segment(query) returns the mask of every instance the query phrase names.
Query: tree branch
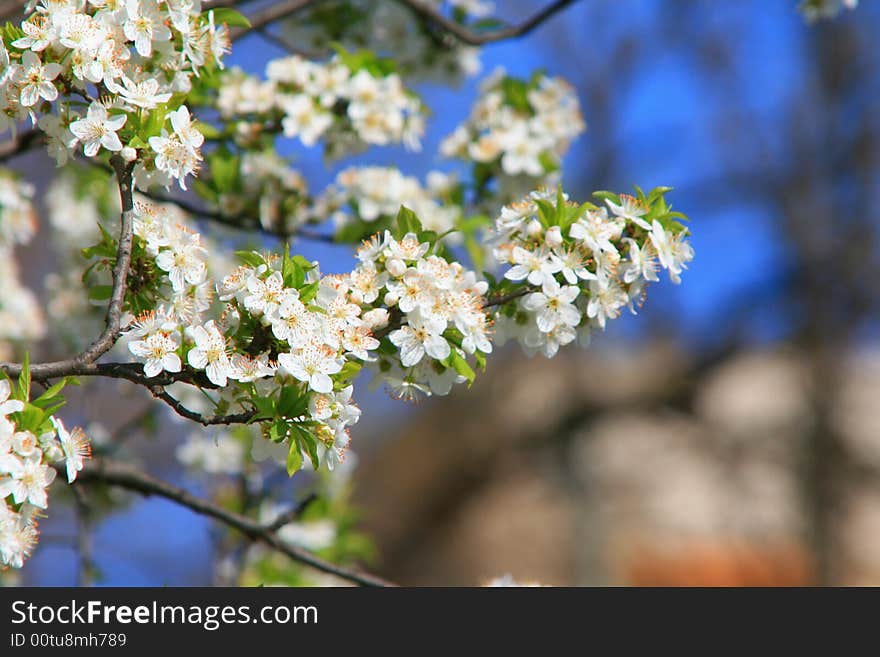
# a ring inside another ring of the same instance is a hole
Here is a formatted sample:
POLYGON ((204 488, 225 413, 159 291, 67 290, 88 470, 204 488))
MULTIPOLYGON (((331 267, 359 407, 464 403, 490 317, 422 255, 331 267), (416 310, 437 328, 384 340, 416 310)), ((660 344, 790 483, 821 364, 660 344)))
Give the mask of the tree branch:
POLYGON ((557 0, 535 14, 520 24, 484 32, 476 32, 447 17, 432 5, 422 0, 397 0, 397 2, 409 8, 418 15, 441 28, 465 44, 476 46, 525 36, 561 10, 579 0, 557 0))
MULTIPOLYGON (((529 33, 557 13, 578 0, 557 0, 532 16, 520 24, 483 32, 477 32, 447 17, 432 5, 422 0, 395 0, 399 3, 409 8, 418 15, 439 27, 463 43, 475 46, 521 37, 529 33)), ((258 32, 271 23, 291 16, 320 0, 281 0, 249 16, 250 28, 238 27, 230 30, 230 37, 233 41, 239 39, 252 31, 258 32)))
POLYGON ((273 532, 277 531, 286 525, 297 520, 311 503, 317 500, 317 494, 311 493, 302 500, 287 512, 281 514, 273 521, 265 526, 266 531, 273 532))
POLYGON ((248 424, 256 415, 256 411, 246 411, 238 414, 218 415, 207 416, 192 410, 183 405, 181 402, 171 395, 160 385, 154 385, 149 387, 151 394, 156 398, 164 402, 175 411, 178 415, 206 426, 241 424, 248 424))
POLYGON ((148 198, 157 202, 173 204, 188 213, 238 230, 256 230, 266 235, 285 240, 295 237, 329 243, 335 243, 333 236, 301 228, 297 228, 291 231, 275 230, 265 227, 259 219, 255 217, 240 215, 230 215, 198 206, 186 200, 155 192, 144 192, 139 190, 139 193, 148 198))
POLYGON ((249 28, 242 27, 231 28, 229 34, 232 41, 238 40, 252 31, 258 31, 277 20, 289 17, 315 3, 317 0, 282 0, 272 3, 265 8, 252 14, 248 18, 251 25, 249 28))
POLYGON ((394 584, 376 576, 340 566, 326 561, 306 550, 282 541, 270 526, 265 526, 245 516, 229 511, 218 505, 193 495, 184 489, 155 478, 130 466, 105 460, 89 464, 80 473, 74 485, 81 483, 102 483, 119 487, 148 496, 155 495, 170 500, 188 508, 197 513, 219 521, 243 534, 252 541, 262 543, 296 561, 349 582, 363 586, 394 586, 394 584))
POLYGON ((0 145, 0 162, 3 162, 29 150, 41 140, 42 136, 42 132, 36 129, 31 129, 18 135, 14 138, 1 144, 0 145))
MULTIPOLYGON (((114 346, 122 330, 121 323, 122 311, 127 285, 127 279, 130 266, 132 247, 133 220, 134 216, 132 174, 135 162, 124 162, 118 155, 111 158, 120 193, 121 207, 120 227, 116 261, 113 271, 113 284, 105 318, 105 330, 84 351, 70 359, 32 365, 30 368, 32 379, 44 379, 64 375, 71 370, 94 362, 114 346)), ((22 370, 21 364, 13 363, 0 363, 0 368, 13 377, 19 376, 22 370)))

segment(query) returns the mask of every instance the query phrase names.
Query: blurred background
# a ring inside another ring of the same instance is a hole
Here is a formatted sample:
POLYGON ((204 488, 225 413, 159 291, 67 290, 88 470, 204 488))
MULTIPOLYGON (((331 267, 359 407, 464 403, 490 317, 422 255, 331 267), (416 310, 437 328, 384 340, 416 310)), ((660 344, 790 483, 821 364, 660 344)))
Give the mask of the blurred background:
MULTIPOLYGON (((509 572, 516 580, 561 585, 729 585, 880 584, 880 348, 878 341, 880 189, 880 5, 869 1, 833 20, 807 25, 793 0, 589 0, 575 4, 523 39, 486 46, 481 53, 482 73, 453 88, 434 82, 413 84, 433 110, 422 153, 379 148, 326 168, 318 151, 285 144, 314 190, 330 182, 338 170, 354 163, 393 164, 420 178, 430 169, 456 170, 437 155, 437 144, 468 115, 480 79, 500 65, 523 77, 539 67, 574 84, 589 128, 564 160, 564 186, 574 199, 586 199, 593 190, 670 185, 672 203, 690 216, 696 257, 680 286, 656 284, 639 316, 612 322, 587 350, 569 347, 552 360, 528 359, 513 346, 495 355, 472 389, 409 406, 361 386, 356 394, 365 416, 354 429, 353 503, 360 509, 359 526, 376 544, 370 570, 406 585, 472 585, 509 572)), ((101 585, 204 585, 217 581, 216 527, 202 518, 162 500, 132 498, 126 506, 92 520, 90 552, 101 585)), ((38 550, 22 571, 21 585, 70 585, 81 581, 77 519, 64 502, 54 502, 38 550)), ((144 400, 129 389, 91 386, 77 394, 64 419, 85 424, 97 412, 112 434, 127 436, 144 400)), ((203 494, 209 479, 188 474, 174 458, 174 449, 193 427, 163 419, 157 436, 137 447, 147 470, 203 494)), ((256 34, 237 43, 230 60, 248 71, 261 74, 268 59, 284 53, 256 34)), ((297 251, 321 261, 324 271, 347 271, 353 262, 346 248, 302 242, 297 251)), ((27 279, 39 291, 51 259, 39 240, 17 253, 27 279)), ((10 163, 43 190, 52 162, 35 153, 10 163)), ((496 14, 512 22, 533 12, 537 3, 498 0, 496 14)))

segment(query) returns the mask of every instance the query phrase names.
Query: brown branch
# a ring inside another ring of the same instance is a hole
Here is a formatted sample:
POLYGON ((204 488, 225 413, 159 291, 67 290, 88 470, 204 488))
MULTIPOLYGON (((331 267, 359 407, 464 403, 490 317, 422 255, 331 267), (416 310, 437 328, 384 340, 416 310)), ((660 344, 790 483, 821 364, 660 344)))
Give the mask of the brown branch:
POLYGON ((256 410, 246 411, 238 414, 218 415, 207 416, 192 410, 183 405, 181 402, 171 395, 160 385, 153 385, 148 388, 152 395, 169 406, 180 416, 199 423, 205 426, 243 424, 249 423, 256 415, 256 410))
MULTIPOLYGON (((105 318, 105 329, 84 351, 70 359, 31 365, 30 370, 33 379, 43 379, 66 375, 70 370, 93 363, 114 346, 122 330, 121 321, 132 251, 133 217, 134 219, 132 175, 135 162, 125 162, 118 156, 114 156, 111 161, 116 177, 120 193, 121 207, 119 238, 115 265, 113 269, 113 284, 105 318)), ((23 366, 17 363, 0 363, 0 368, 13 377, 20 376, 23 366)))
POLYGON ((482 307, 485 308, 503 305, 511 301, 522 297, 534 291, 533 287, 527 286, 520 290, 508 294, 490 298, 483 303, 482 307))
POLYGON ((317 0, 281 0, 271 4, 265 8, 248 16, 250 27, 238 27, 230 29, 230 39, 234 41, 239 39, 252 31, 258 31, 270 24, 278 20, 289 17, 315 3, 317 0))
POLYGON ((10 140, 0 144, 0 161, 5 161, 25 152, 29 150, 41 140, 42 132, 36 129, 32 129, 22 133, 10 140))
POLYGON ((291 231, 278 230, 265 227, 258 218, 244 215, 231 215, 198 206, 186 200, 155 192, 144 192, 139 190, 139 193, 156 202, 172 204, 190 214, 239 230, 255 230, 263 234, 285 240, 296 237, 320 242, 335 243, 333 236, 302 228, 297 228, 291 231))
POLYGON ((394 584, 376 576, 340 566, 326 561, 306 550, 282 541, 273 530, 245 516, 233 512, 211 502, 193 495, 184 489, 155 478, 128 465, 102 460, 88 465, 80 472, 76 483, 102 483, 123 488, 148 496, 156 495, 177 503, 201 515, 213 518, 236 530, 254 542, 262 543, 296 561, 349 582, 363 586, 394 586, 394 584))
POLYGON ((418 15, 441 28, 465 44, 476 46, 525 36, 560 11, 578 0, 557 0, 535 14, 520 24, 483 32, 477 32, 447 17, 432 5, 422 0, 396 0, 401 4, 409 8, 418 15))
POLYGON ((275 532, 288 524, 297 520, 311 503, 317 500, 317 494, 311 493, 288 511, 279 515, 275 520, 265 526, 265 530, 271 532, 275 532))
MULTIPOLYGON (((396 0, 401 4, 409 8, 415 13, 443 30, 465 44, 477 46, 524 36, 538 27, 554 15, 578 0, 557 0, 532 16, 520 24, 483 32, 478 32, 447 17, 432 5, 422 0, 396 0)), ((313 4, 319 0, 281 0, 249 16, 250 28, 238 27, 230 30, 230 38, 235 41, 252 31, 259 31, 274 22, 291 16, 313 4)))
POLYGON ((290 42, 281 35, 273 34, 266 26, 253 30, 259 34, 266 40, 282 50, 290 54, 294 54, 307 59, 315 60, 321 58, 323 54, 297 46, 290 42))

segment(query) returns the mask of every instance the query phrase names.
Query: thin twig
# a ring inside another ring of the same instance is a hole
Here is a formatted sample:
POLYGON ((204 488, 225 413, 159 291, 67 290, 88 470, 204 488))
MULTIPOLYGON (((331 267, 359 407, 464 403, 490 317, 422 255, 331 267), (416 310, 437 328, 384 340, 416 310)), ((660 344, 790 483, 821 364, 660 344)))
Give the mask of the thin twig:
POLYGON ((265 530, 269 532, 275 532, 288 524, 297 520, 311 503, 317 500, 318 496, 314 493, 310 493, 291 509, 280 515, 273 521, 265 526, 265 530))
POLYGON ((188 213, 238 230, 255 230, 267 235, 284 240, 296 237, 321 242, 334 243, 334 236, 313 231, 300 227, 289 232, 265 227, 258 218, 244 215, 232 215, 198 206, 186 200, 156 192, 144 192, 139 190, 140 194, 156 202, 173 204, 188 213))
POLYGON ((209 501, 193 495, 184 489, 160 480, 127 465, 104 460, 89 464, 80 472, 76 483, 103 483, 123 488, 148 496, 156 495, 177 503, 201 515, 213 518, 238 531, 253 541, 262 543, 296 561, 349 582, 365 586, 394 586, 394 584, 376 576, 340 566, 326 561, 306 550, 282 541, 274 531, 270 531, 263 525, 247 517, 228 510, 209 501))
POLYGON ((289 17, 306 8, 310 5, 315 4, 316 0, 280 0, 269 5, 263 9, 248 16, 250 27, 238 27, 230 29, 230 37, 233 41, 238 40, 252 31, 258 31, 264 27, 276 21, 289 17))
POLYGON ((401 4, 408 7, 420 16, 441 28, 462 42, 468 45, 476 46, 525 36, 561 10, 579 0, 557 0, 544 8, 520 24, 483 32, 477 32, 447 17, 432 5, 422 0, 396 0, 401 4))
POLYGON ((14 138, 0 144, 0 162, 5 161, 25 152, 28 151, 40 141, 42 137, 42 132, 36 129, 32 129, 19 134, 14 138))
POLYGON ((153 396, 166 404, 174 410, 180 416, 199 423, 205 426, 243 424, 249 423, 256 415, 256 411, 246 411, 238 414, 218 415, 207 416, 192 410, 183 405, 182 403, 171 395, 160 385, 149 386, 150 391, 153 396))
MULTIPOLYGON (((111 349, 116 342, 122 330, 121 322, 123 305, 127 288, 127 279, 131 262, 133 223, 134 217, 132 175, 135 162, 125 162, 117 155, 110 159, 116 176, 120 194, 121 206, 120 226, 116 262, 112 272, 113 283, 105 320, 105 327, 101 334, 82 352, 72 358, 65 360, 31 365, 30 372, 33 379, 44 379, 66 375, 72 369, 85 365, 92 364, 101 356, 111 349)), ((20 376, 23 366, 18 363, 0 363, 0 368, 13 377, 20 376)))

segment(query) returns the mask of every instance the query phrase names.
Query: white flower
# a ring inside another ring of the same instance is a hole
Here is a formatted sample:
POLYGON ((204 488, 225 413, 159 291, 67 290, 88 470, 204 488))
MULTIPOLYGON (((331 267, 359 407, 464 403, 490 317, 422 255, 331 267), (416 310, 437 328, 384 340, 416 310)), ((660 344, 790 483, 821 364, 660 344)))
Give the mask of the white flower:
POLYGON ((505 274, 505 278, 515 281, 527 280, 533 285, 541 285, 547 280, 552 280, 555 273, 561 271, 562 264, 558 257, 543 248, 532 252, 516 245, 511 254, 514 265, 505 274))
POLYGON ((287 97, 282 103, 281 109, 285 112, 285 116, 282 120, 282 125, 285 136, 291 137, 298 136, 305 146, 313 146, 334 121, 331 114, 315 106, 314 102, 311 97, 301 94, 287 97))
POLYGON ((554 279, 544 281, 542 291, 527 295, 523 300, 522 304, 525 309, 536 313, 536 322, 539 329, 545 333, 549 333, 560 325, 575 326, 580 322, 581 314, 573 303, 579 292, 579 288, 573 285, 560 286, 554 279))
POLYGON ((0 517, 0 564, 19 568, 23 566, 24 559, 30 555, 36 544, 38 535, 35 523, 30 521, 26 522, 20 520, 17 514, 9 513, 4 507, 0 505, 0 514, 8 513, 9 517, 0 517))
POLYGON ((561 264, 561 268, 560 272, 568 283, 573 285, 577 284, 579 279, 584 280, 595 280, 597 275, 589 271, 586 267, 586 263, 587 259, 583 251, 577 247, 566 248, 566 247, 555 248, 553 252, 559 259, 561 264))
POLYGON ((144 79, 136 83, 126 76, 122 76, 122 81, 123 85, 118 92, 121 98, 132 105, 146 109, 152 109, 156 108, 158 104, 168 102, 172 96, 171 92, 159 93, 159 89, 160 85, 157 79, 150 77, 144 79))
POLYGON ((101 146, 112 152, 120 151, 123 146, 116 132, 126 123, 127 118, 125 114, 110 117, 105 106, 98 102, 93 102, 89 107, 86 118, 72 122, 69 127, 70 131, 83 143, 85 156, 94 157, 101 146))
POLYGON ((627 195, 620 195, 621 204, 619 205, 606 198, 606 203, 614 215, 630 221, 647 230, 652 229, 649 223, 641 217, 648 213, 648 209, 644 207, 637 198, 627 195))
POLYGON ((182 143, 195 151, 204 143, 204 136, 193 124, 188 108, 184 104, 180 108, 168 114, 175 134, 177 135, 182 143))
POLYGON ((311 341, 295 352, 279 354, 278 359, 279 365, 296 379, 308 383, 312 390, 319 393, 330 393, 333 388, 333 382, 329 375, 338 373, 342 369, 343 361, 334 351, 325 345, 315 341, 311 341))
POLYGON ((213 319, 202 325, 190 330, 190 334, 195 343, 195 347, 188 352, 187 359, 190 365, 198 369, 205 369, 209 380, 217 386, 226 387, 227 379, 233 371, 227 352, 225 339, 216 326, 213 319))
POLYGON ((298 299, 298 295, 290 295, 278 306, 276 316, 272 318, 272 331, 276 338, 287 341, 293 347, 298 347, 307 341, 309 337, 318 329, 319 323, 316 314, 308 310, 302 302, 298 299))
POLYGON ((0 456, 0 470, 9 474, 4 478, 0 478, 0 499, 11 494, 16 505, 27 502, 37 508, 45 509, 48 502, 46 490, 56 476, 55 469, 41 462, 41 454, 22 459, 10 454, 0 456))
POLYGON ((309 398, 309 412, 312 418, 324 422, 335 429, 352 425, 358 422, 362 411, 351 402, 353 386, 349 386, 339 391, 313 395, 309 398))
POLYGON ((58 96, 58 92, 52 81, 61 73, 62 68, 59 64, 53 63, 43 64, 38 55, 29 50, 22 53, 21 68, 17 69, 17 81, 21 84, 20 100, 22 107, 31 107, 37 104, 40 98, 50 102, 56 100, 58 96))
POLYGON ((144 57, 150 57, 152 53, 152 45, 154 41, 167 41, 171 39, 171 32, 160 15, 155 0, 126 0, 127 18, 123 24, 123 30, 127 39, 134 41, 137 52, 144 57))
MULTIPOLYGON (((243 302, 246 310, 257 316, 265 314, 272 317, 278 309, 280 304, 286 299, 283 278, 280 272, 276 271, 264 280, 255 275, 250 277, 247 281, 247 288, 248 294, 244 297, 243 302)), ((297 291, 292 291, 291 301, 299 298, 297 291)))
POLYGON ((36 52, 46 49, 57 37, 52 23, 45 17, 34 13, 28 20, 21 23, 21 28, 25 36, 13 42, 12 46, 21 49, 29 49, 36 52))
POLYGON ((523 124, 517 123, 514 128, 503 133, 501 144, 504 151, 501 162, 504 173, 510 175, 525 174, 536 177, 541 176, 544 172, 544 166, 541 161, 541 155, 547 148, 547 142, 532 133, 523 124))
POLYGON ((150 335, 143 340, 130 342, 128 346, 130 352, 137 357, 144 359, 144 374, 148 377, 155 377, 163 371, 174 372, 180 372, 182 364, 180 358, 175 352, 178 346, 175 334, 169 332, 161 331, 150 335))
POLYGON ((154 136, 149 138, 149 144, 155 155, 155 165, 158 170, 167 173, 178 181, 180 188, 186 190, 185 177, 196 172, 201 155, 182 141, 175 132, 170 136, 163 130, 162 136, 154 136))
POLYGON ((673 249, 673 242, 672 237, 657 220, 654 220, 651 230, 650 238, 661 264, 666 269, 673 270, 676 266, 676 261, 673 249))
POLYGON ((72 483, 76 478, 77 474, 83 467, 85 459, 90 457, 91 449, 88 440, 82 430, 78 426, 72 431, 68 432, 59 418, 53 417, 52 422, 57 434, 64 456, 68 483, 72 483))
POLYGON ((607 319, 614 319, 620 315, 620 309, 628 303, 629 299, 626 293, 615 280, 611 280, 604 286, 598 281, 591 281, 590 286, 590 299, 587 306, 587 316, 596 321, 601 328, 605 328, 607 319))
POLYGON ((205 259, 206 250, 201 246, 199 234, 190 232, 159 253, 156 259, 157 266, 167 272, 174 291, 179 292, 183 290, 186 284, 197 285, 204 281, 207 273, 205 259))
POLYGON ((417 364, 426 354, 437 360, 445 360, 451 352, 449 343, 441 336, 447 325, 446 320, 436 317, 425 317, 417 310, 407 316, 407 324, 389 334, 390 341, 401 350, 401 362, 404 367, 410 367, 417 364))
POLYGON ((609 220, 604 208, 599 211, 589 211, 569 228, 570 237, 581 242, 594 252, 602 252, 617 253, 617 249, 611 241, 620 235, 622 227, 616 223, 609 220))
POLYGON ((11 392, 11 387, 8 379, 0 379, 0 417, 4 418, 10 414, 24 410, 24 403, 19 400, 9 399, 11 392))
POLYGON ((92 17, 85 14, 70 14, 60 21, 59 38, 60 44, 74 51, 74 59, 84 60, 96 51, 106 36, 106 29, 99 23, 94 21, 92 17))
POLYGON ((655 251, 651 241, 647 240, 640 248, 637 241, 627 238, 630 247, 629 256, 629 261, 623 271, 622 280, 628 284, 634 282, 640 277, 646 280, 655 282, 659 280, 657 274, 657 262, 655 258, 655 251))

